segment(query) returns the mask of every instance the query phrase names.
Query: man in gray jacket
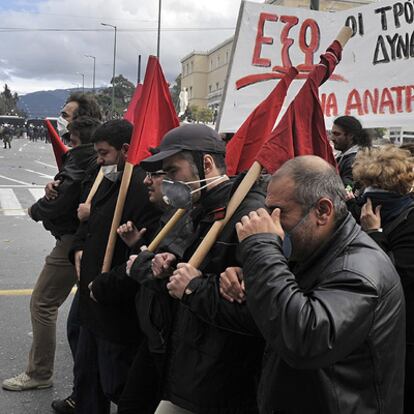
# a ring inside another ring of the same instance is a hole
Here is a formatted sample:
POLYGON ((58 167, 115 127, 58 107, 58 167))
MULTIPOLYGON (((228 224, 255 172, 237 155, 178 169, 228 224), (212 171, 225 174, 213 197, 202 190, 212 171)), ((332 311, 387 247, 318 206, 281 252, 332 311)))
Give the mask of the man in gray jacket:
POLYGON ((264 209, 259 209, 242 218, 237 226, 248 307, 267 344, 258 399, 261 413, 270 414, 334 413, 395 414, 403 412, 404 355, 405 326, 403 294, 398 275, 389 258, 359 227, 346 209, 343 185, 333 168, 320 158, 313 156, 305 156, 288 161, 275 174, 269 183, 266 205, 272 211, 271 215, 264 209))

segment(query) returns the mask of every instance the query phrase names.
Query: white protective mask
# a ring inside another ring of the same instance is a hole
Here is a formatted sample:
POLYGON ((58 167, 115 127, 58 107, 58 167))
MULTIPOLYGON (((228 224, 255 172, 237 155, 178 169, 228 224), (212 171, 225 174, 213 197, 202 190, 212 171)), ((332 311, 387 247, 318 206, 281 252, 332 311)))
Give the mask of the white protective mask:
POLYGON ((69 122, 61 116, 60 115, 57 119, 57 128, 59 136, 62 137, 69 132, 67 128, 69 122))

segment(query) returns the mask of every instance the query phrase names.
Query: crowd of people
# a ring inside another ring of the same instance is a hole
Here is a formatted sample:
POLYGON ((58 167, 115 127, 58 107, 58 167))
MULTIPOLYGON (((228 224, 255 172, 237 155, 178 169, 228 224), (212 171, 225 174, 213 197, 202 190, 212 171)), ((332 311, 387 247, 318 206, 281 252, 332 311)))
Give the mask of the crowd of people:
POLYGON ((13 125, 8 123, 0 125, 0 139, 2 139, 4 144, 4 149, 11 149, 11 143, 13 139, 29 139, 29 141, 36 142, 39 140, 46 142, 50 142, 47 133, 46 128, 42 125, 36 125, 30 124, 22 126, 23 125, 13 125))
POLYGON ((320 157, 309 155, 290 159, 272 177, 265 174, 254 184, 197 268, 190 259, 215 222, 223 218, 230 199, 243 176, 226 176, 225 144, 214 130, 202 124, 186 124, 170 130, 149 156, 134 168, 119 227, 110 271, 101 272, 132 133, 132 125, 124 120, 112 120, 102 123, 98 105, 90 95, 70 95, 58 121, 59 135, 69 138, 72 148, 64 156, 63 168, 45 188, 45 195, 28 210, 32 220, 40 221, 57 240, 35 285, 30 304, 33 340, 26 368, 20 375, 2 381, 5 390, 20 391, 52 387, 58 310, 76 283, 78 287, 68 316, 67 335, 74 362, 73 392, 67 397, 51 402, 56 413, 109 414, 111 401, 117 405, 119 414, 156 414, 195 413, 199 414, 414 413, 410 399, 414 381, 414 328, 409 314, 413 306, 414 240, 413 158, 409 150, 393 146, 372 147, 370 139, 357 119, 346 115, 335 120, 331 136, 337 155, 338 171, 320 157), (154 250, 147 247, 180 207, 186 211, 154 250), (92 199, 88 196, 100 169, 105 175, 92 199))

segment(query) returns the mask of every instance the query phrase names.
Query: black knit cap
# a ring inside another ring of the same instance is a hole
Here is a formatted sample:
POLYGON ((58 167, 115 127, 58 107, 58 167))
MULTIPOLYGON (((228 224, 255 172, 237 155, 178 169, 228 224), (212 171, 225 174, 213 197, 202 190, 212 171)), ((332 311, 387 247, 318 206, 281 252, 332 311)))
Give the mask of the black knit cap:
POLYGON ((209 154, 216 153, 221 154, 225 154, 225 144, 220 138, 215 130, 205 125, 199 124, 185 124, 169 131, 163 138, 160 145, 155 149, 157 153, 140 162, 141 167, 147 171, 155 171, 160 168, 160 164, 163 160, 184 150, 209 154))

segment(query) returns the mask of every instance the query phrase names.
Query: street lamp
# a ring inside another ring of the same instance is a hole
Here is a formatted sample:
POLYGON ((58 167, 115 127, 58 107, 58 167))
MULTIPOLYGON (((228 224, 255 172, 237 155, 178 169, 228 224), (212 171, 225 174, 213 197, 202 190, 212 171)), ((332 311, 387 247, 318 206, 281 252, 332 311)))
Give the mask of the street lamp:
POLYGON ((83 73, 77 72, 77 74, 82 76, 82 91, 84 94, 84 86, 85 74, 83 73))
POLYGON ((101 25, 111 27, 114 29, 114 46, 113 65, 113 69, 112 88, 112 101, 111 118, 113 117, 115 105, 115 75, 116 55, 116 50, 117 30, 117 26, 109 24, 103 23, 101 23, 101 25))
POLYGON ((91 55, 85 55, 85 57, 92 58, 93 60, 93 94, 95 94, 95 78, 96 62, 96 57, 91 55))
POLYGON ((160 41, 161 23, 161 12, 162 0, 159 0, 159 4, 158 19, 158 23, 157 40, 157 57, 159 60, 160 56, 160 41))
POLYGON ((138 57, 138 61, 137 78, 137 86, 140 82, 141 76, 141 54, 139 54, 138 57))

